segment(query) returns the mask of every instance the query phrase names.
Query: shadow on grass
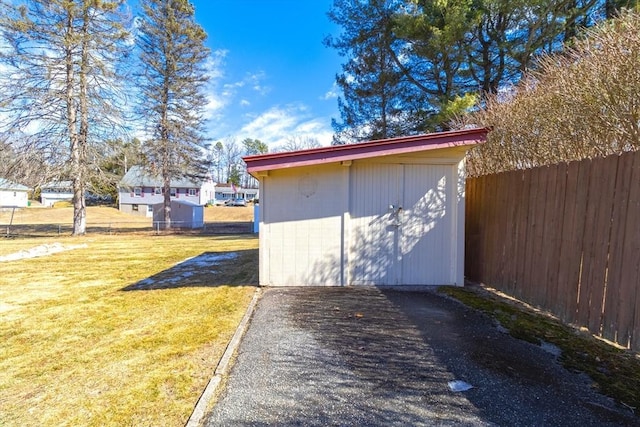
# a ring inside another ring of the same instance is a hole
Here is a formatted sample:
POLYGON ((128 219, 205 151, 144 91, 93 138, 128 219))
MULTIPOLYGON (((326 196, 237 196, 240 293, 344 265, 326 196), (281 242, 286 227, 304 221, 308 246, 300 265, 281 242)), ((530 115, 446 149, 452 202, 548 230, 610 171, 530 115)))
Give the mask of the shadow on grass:
POLYGON ((120 290, 127 291, 154 290, 187 287, 202 287, 252 285, 258 285, 258 249, 252 249, 227 252, 205 252, 200 255, 186 260, 166 270, 127 286, 120 290))

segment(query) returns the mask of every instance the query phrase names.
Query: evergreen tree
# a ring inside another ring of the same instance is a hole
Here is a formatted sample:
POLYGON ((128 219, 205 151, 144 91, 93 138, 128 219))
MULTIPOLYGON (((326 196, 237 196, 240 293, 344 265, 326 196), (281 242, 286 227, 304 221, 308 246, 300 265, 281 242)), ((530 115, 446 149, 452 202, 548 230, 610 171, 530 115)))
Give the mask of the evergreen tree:
POLYGON ((197 178, 206 175, 207 165, 203 157, 206 146, 203 133, 205 121, 203 113, 206 102, 204 89, 208 79, 205 66, 210 51, 204 45, 207 35, 201 26, 196 23, 194 8, 188 0, 142 0, 144 14, 138 39, 142 69, 140 82, 141 98, 140 110, 144 114, 147 131, 151 138, 145 145, 147 159, 150 163, 152 171, 162 177, 164 192, 164 221, 166 226, 170 226, 170 191, 172 179, 183 177, 197 178))
POLYGON ((566 42, 586 28, 625 7, 637 6, 638 0, 384 0, 335 0, 328 16, 343 29, 339 37, 326 39, 326 44, 347 58, 342 73, 335 79, 344 94, 337 100, 342 121, 334 121, 335 142, 355 141, 447 129, 452 119, 467 110, 474 100, 496 92, 505 85, 517 83, 539 55, 563 49, 566 42))
POLYGON ((339 54, 347 59, 342 68, 342 73, 336 76, 336 81, 344 95, 337 100, 342 121, 332 120, 332 126, 336 132, 333 143, 338 144, 365 140, 386 138, 415 132, 422 129, 425 115, 429 114, 422 109, 424 103, 419 92, 405 79, 394 61, 393 52, 402 49, 393 32, 393 17, 401 1, 397 0, 373 0, 366 2, 355 0, 336 0, 329 14, 330 19, 342 27, 343 32, 336 38, 329 37, 325 40, 325 44, 338 50, 339 54))

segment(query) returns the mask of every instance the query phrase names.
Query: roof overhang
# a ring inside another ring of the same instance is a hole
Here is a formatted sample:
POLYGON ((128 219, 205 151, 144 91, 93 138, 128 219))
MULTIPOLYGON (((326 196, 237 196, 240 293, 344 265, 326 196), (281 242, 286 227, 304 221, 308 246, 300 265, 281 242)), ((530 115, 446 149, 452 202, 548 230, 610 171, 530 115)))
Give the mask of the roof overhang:
POLYGON ((331 146, 291 152, 272 153, 242 157, 247 165, 247 171, 254 176, 259 175, 263 172, 273 170, 363 159, 443 149, 459 148, 466 150, 485 141, 489 129, 485 128, 468 129, 372 141, 361 143, 331 146))

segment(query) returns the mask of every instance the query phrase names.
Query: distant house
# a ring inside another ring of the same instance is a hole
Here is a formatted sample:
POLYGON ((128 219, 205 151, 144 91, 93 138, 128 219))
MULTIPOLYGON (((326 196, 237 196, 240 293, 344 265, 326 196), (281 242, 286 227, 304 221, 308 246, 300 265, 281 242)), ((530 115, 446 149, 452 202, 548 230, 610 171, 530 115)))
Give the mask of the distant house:
POLYGON ((41 188, 41 202, 43 206, 49 207, 53 206, 56 202, 65 201, 71 201, 73 198, 73 187, 71 181, 57 181, 44 184, 41 188))
MULTIPOLYGON (((150 217, 154 216, 154 205, 164 202, 162 177, 152 175, 139 166, 132 166, 118 184, 119 210, 130 214, 150 217)), ((186 201, 198 205, 204 205, 215 198, 216 185, 211 179, 195 180, 183 178, 171 180, 170 199, 186 201)))
POLYGON ((225 201, 231 199, 243 199, 247 201, 251 201, 259 198, 259 190, 255 188, 247 188, 237 187, 231 184, 217 184, 215 190, 215 199, 218 201, 225 201))
POLYGON ((12 182, 3 178, 0 178, 0 207, 24 207, 28 206, 28 194, 29 188, 20 184, 12 182))

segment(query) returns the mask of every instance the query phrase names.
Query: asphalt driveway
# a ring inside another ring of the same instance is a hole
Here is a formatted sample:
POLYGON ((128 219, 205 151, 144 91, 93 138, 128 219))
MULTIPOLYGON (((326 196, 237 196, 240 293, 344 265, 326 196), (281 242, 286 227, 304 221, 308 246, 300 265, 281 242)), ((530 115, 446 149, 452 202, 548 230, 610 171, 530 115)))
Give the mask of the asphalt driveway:
POLYGON ((455 425, 546 426, 603 426, 636 425, 637 420, 609 399, 595 392, 586 376, 565 371, 557 361, 557 353, 512 338, 486 317, 432 291, 397 291, 368 288, 273 288, 265 290, 238 351, 237 359, 216 404, 206 418, 206 426, 328 426, 384 425, 389 426, 455 425), (462 381, 474 387, 466 391, 451 391, 450 381, 462 381))

